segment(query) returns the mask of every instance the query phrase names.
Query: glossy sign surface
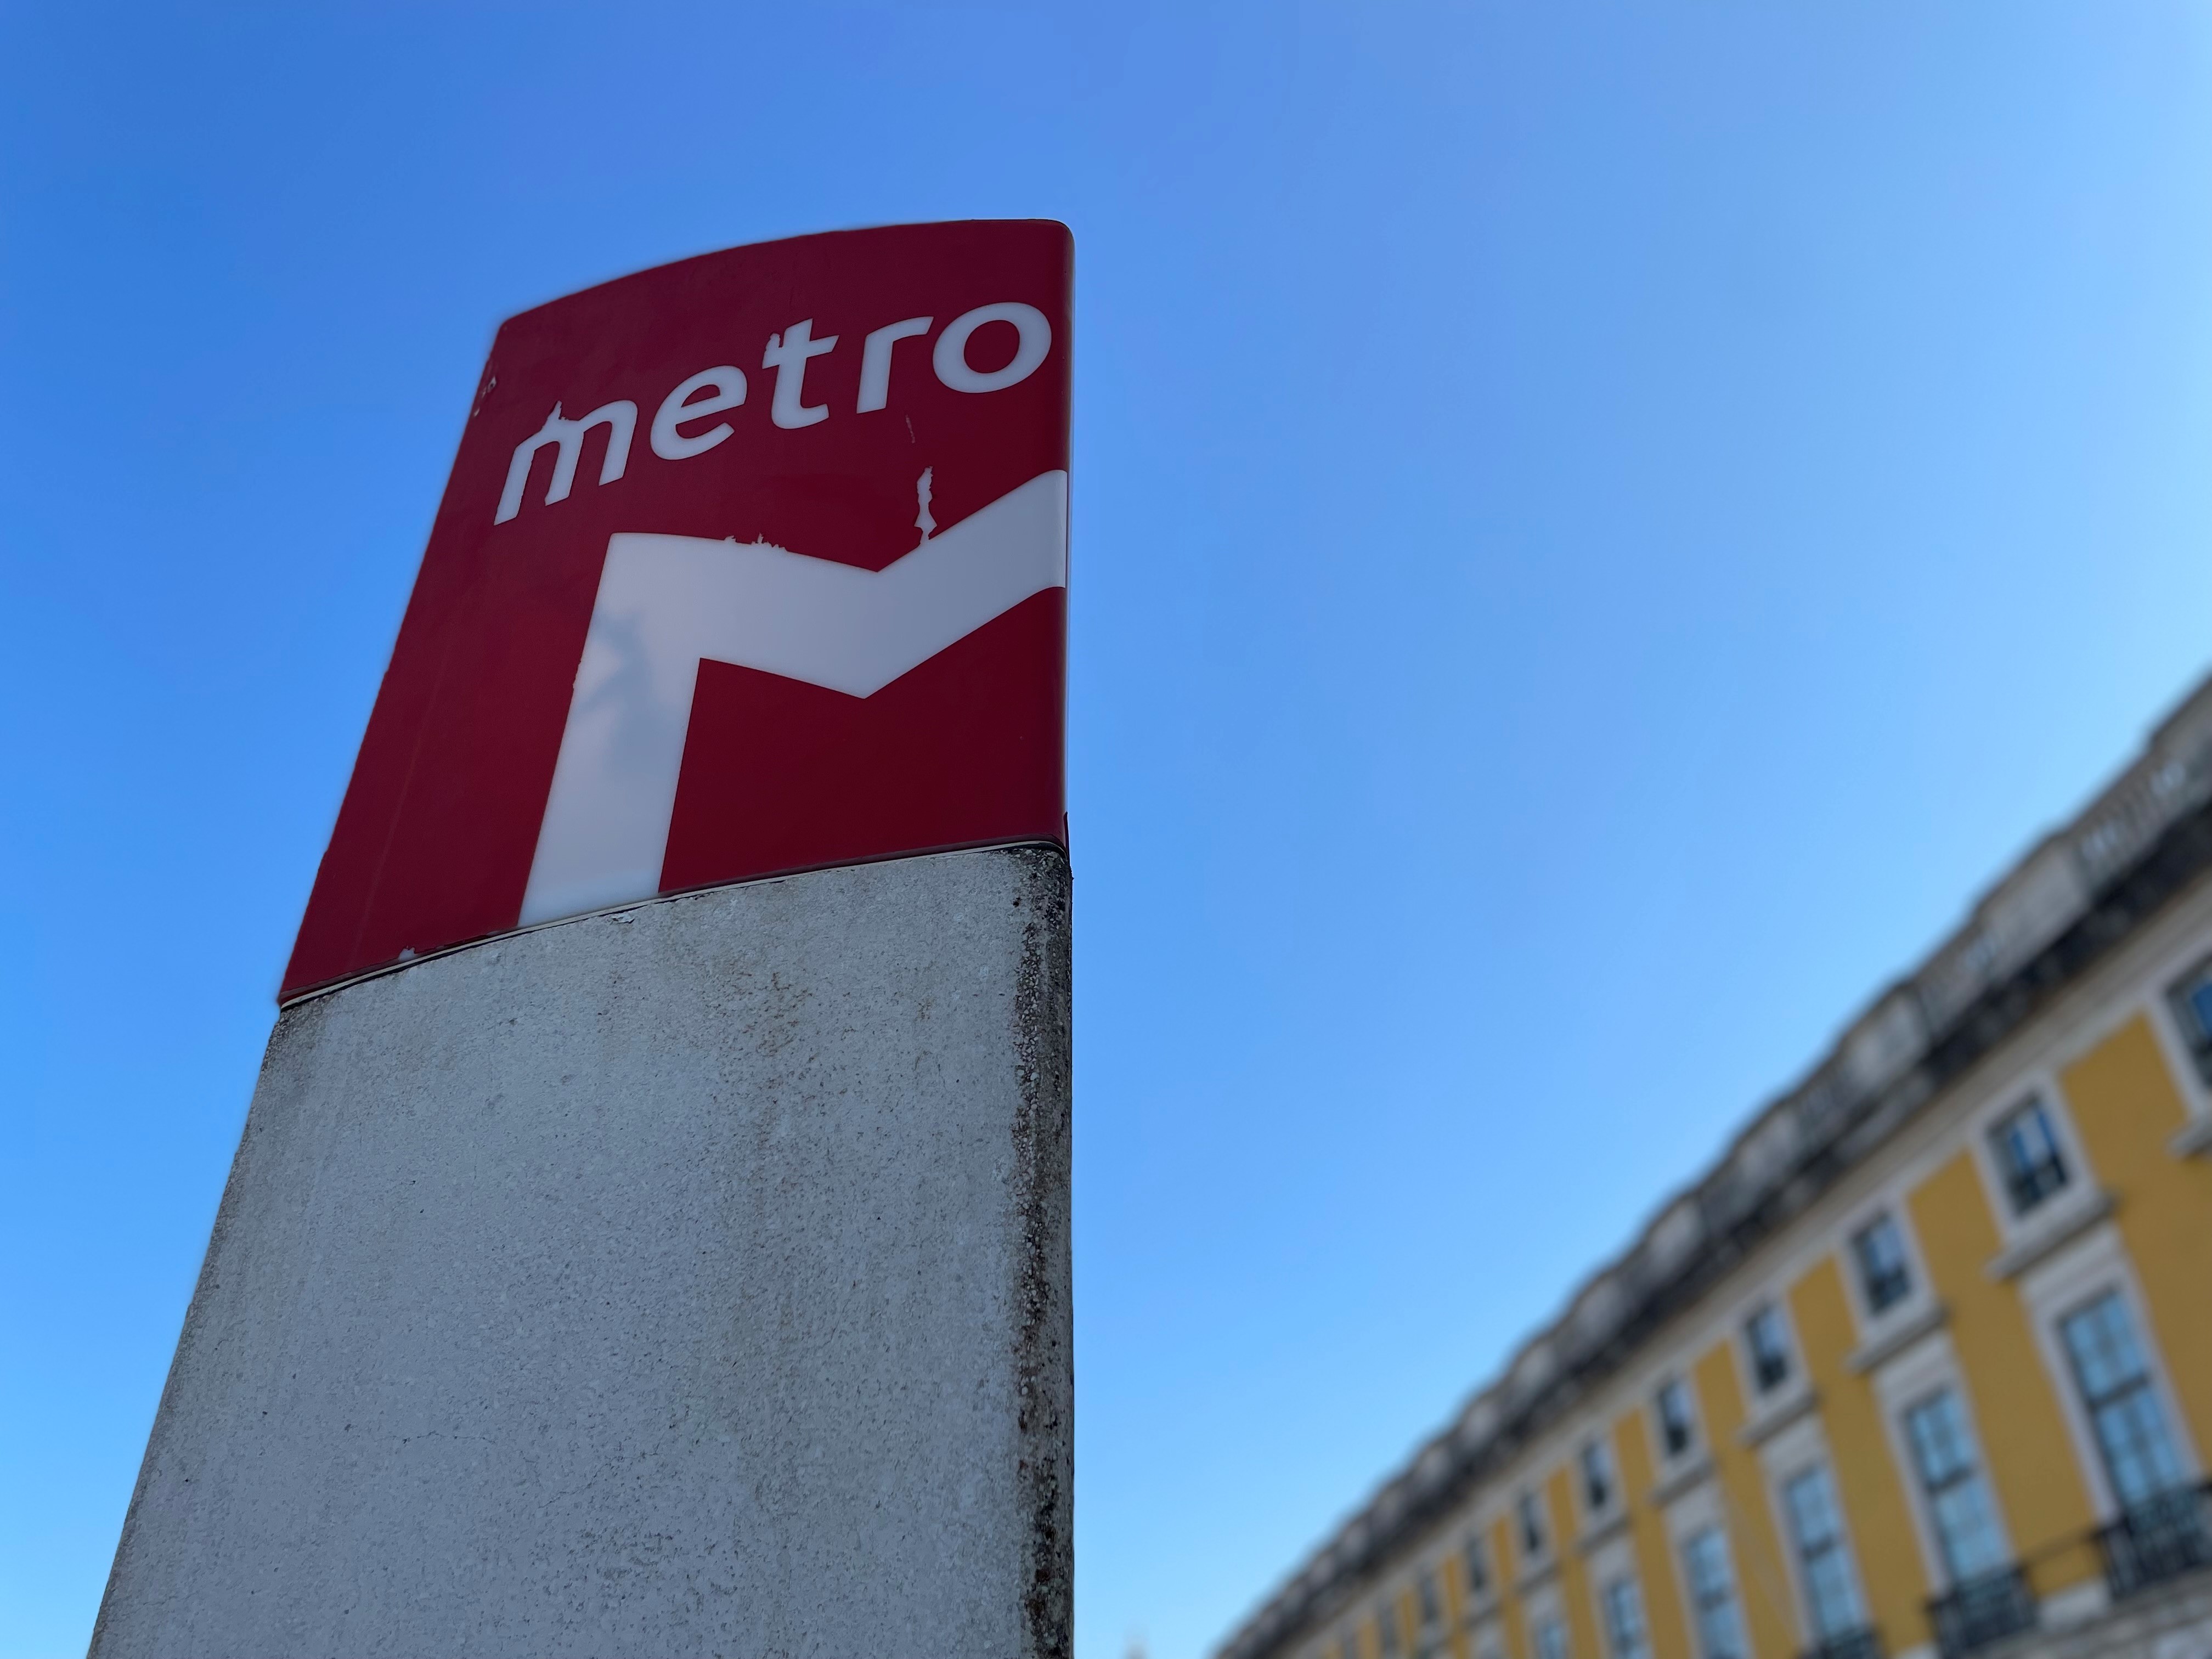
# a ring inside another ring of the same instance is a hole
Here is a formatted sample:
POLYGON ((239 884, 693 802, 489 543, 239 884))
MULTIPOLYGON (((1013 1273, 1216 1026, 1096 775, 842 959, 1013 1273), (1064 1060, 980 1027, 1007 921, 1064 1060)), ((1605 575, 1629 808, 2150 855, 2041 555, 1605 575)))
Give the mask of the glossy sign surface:
POLYGON ((729 250, 631 276, 520 314, 499 330, 281 993, 284 996, 514 927, 698 886, 946 848, 1062 838, 1070 238, 1051 222, 973 222, 838 233, 729 250))

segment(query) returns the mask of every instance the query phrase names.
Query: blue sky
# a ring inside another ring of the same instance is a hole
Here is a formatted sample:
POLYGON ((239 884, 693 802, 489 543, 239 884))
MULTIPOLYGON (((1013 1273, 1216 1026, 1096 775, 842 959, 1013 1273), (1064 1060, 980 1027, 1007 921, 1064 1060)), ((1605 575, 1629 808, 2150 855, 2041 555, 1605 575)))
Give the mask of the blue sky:
POLYGON ((81 1652, 273 1011, 270 998, 395 629, 483 350, 499 318, 565 290, 686 253, 814 228, 957 216, 1054 216, 1074 227, 1079 276, 1071 784, 1078 884, 1079 1648, 1195 1659, 1419 1437, 2043 827, 2081 801, 2212 660, 2212 16, 2190 4, 1162 5, 409 5, 0 6, 0 1659, 81 1652))

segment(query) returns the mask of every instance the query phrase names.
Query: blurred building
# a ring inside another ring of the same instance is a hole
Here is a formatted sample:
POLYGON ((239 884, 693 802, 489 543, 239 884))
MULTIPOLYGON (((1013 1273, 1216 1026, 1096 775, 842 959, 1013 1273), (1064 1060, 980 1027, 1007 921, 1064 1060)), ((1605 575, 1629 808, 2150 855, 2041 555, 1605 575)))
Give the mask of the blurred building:
POLYGON ((2212 1659, 2212 683, 2157 731, 2144 753, 2076 821, 2036 848, 1984 897, 1957 934, 1870 1005, 1797 1089, 1759 1113, 1714 1167, 1680 1196, 1253 1615, 1218 1659, 2212 1659))

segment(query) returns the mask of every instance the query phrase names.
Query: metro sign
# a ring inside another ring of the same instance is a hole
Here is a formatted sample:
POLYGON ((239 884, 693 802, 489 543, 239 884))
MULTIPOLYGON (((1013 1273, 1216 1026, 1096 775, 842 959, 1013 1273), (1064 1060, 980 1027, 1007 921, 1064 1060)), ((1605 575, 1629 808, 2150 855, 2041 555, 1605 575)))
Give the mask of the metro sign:
POLYGON ((496 933, 694 888, 930 850, 1064 839, 1063 750, 1071 240, 1051 222, 971 222, 822 234, 709 254, 615 281, 513 318, 497 334, 280 994, 282 998, 496 933))

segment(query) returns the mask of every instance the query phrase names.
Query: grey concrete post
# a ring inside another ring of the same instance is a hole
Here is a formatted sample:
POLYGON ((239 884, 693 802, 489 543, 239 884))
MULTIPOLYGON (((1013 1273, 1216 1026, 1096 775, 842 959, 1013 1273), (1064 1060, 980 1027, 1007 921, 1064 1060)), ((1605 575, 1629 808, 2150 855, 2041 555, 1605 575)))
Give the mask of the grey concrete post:
POLYGON ((510 935, 293 1005, 278 1019, 144 1461, 91 1647, 98 1659, 337 1656, 775 1655, 834 1659, 1061 1659, 1068 1653, 1073 1408, 1069 1274, 1069 875, 1058 848, 1024 848, 920 856, 702 892, 510 935))

